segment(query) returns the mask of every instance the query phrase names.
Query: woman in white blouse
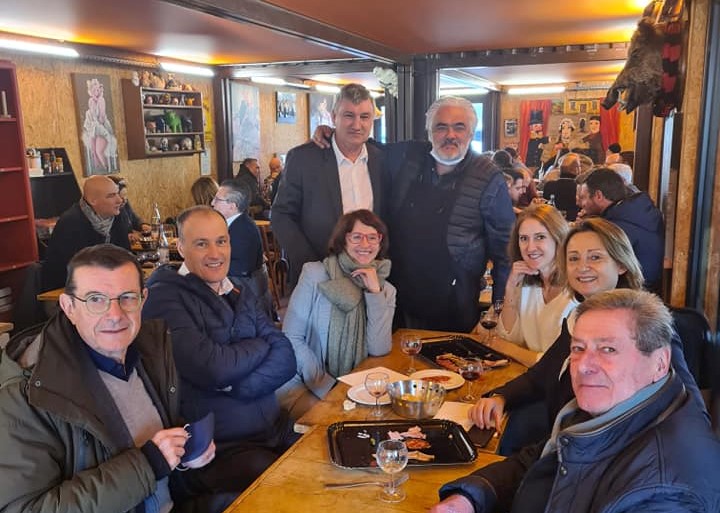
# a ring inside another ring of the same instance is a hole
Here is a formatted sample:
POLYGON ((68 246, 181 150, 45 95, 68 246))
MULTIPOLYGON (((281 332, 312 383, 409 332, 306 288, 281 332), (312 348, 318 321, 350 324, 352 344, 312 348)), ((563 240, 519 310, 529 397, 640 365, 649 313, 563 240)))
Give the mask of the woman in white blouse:
POLYGON ((563 320, 578 304, 570 291, 563 287, 556 263, 557 248, 561 246, 569 230, 568 224, 557 209, 548 205, 540 204, 528 207, 519 214, 511 235, 509 251, 513 265, 506 284, 504 305, 497 328, 500 337, 519 346, 510 351, 512 356, 528 366, 534 364, 542 354, 559 336, 563 320))

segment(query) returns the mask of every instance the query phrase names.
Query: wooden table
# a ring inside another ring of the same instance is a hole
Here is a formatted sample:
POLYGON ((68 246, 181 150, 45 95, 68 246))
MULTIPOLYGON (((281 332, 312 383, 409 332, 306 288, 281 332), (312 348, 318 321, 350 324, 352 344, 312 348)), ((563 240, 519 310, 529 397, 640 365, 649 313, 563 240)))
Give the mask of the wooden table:
MULTIPOLYGON (((246 490, 234 502, 224 513, 257 512, 294 513, 307 511, 349 513, 368 511, 383 513, 390 512, 425 512, 438 501, 437 491, 442 484, 502 458, 489 451, 479 451, 477 460, 469 465, 414 467, 406 469, 411 478, 403 485, 408 498, 399 504, 386 504, 377 499, 379 488, 367 486, 352 489, 326 490, 322 486, 327 482, 345 482, 371 478, 384 479, 382 472, 371 470, 350 470, 337 468, 330 461, 327 439, 327 426, 335 422, 353 420, 368 420, 371 407, 359 405, 356 409, 345 412, 342 407, 349 386, 339 382, 322 402, 317 404, 297 422, 308 430, 300 440, 283 455, 246 490)), ((393 335, 393 350, 388 356, 370 357, 360 364, 356 370, 382 366, 398 371, 407 367, 409 360, 399 349, 400 336, 406 330, 400 330, 393 335)), ((489 390, 524 372, 525 367, 513 362, 507 367, 487 372, 475 385, 479 394, 489 390)), ((466 390, 462 387, 448 393, 448 400, 457 400, 466 390)), ((398 419, 387 405, 384 419, 398 419)), ((421 359, 416 359, 417 369, 432 367, 421 359)), ((439 333, 423 331, 421 336, 428 337, 439 333)))

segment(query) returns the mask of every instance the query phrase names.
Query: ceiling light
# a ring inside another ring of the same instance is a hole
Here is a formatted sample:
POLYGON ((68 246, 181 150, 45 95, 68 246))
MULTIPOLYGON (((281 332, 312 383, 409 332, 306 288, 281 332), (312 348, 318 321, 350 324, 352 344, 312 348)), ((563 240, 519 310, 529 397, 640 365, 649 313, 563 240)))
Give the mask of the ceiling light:
POLYGON ((335 94, 339 93, 341 88, 337 86, 328 85, 324 84, 317 84, 315 85, 314 86, 315 90, 322 92, 333 94, 335 94))
POLYGON ((214 71, 210 68, 190 65, 173 63, 167 62, 161 62, 160 64, 163 69, 169 72, 173 72, 180 73, 203 76, 210 77, 214 77, 214 71))
POLYGON ((65 46, 37 43, 19 40, 7 39, 0 39, 0 48, 53 55, 57 56, 77 58, 79 54, 75 49, 65 46))
POLYGON ((565 86, 561 86, 557 85, 553 86, 547 85, 549 86, 539 86, 517 87, 512 87, 507 90, 508 94, 513 95, 523 95, 542 94, 546 94, 561 93, 565 91, 565 86))
POLYGON ((440 96, 461 96, 476 95, 480 95, 488 93, 488 89, 482 88, 449 88, 445 89, 440 89, 440 96))
POLYGON ((261 76, 257 77, 251 77, 251 81, 255 83, 281 86, 286 85, 286 81, 284 79, 275 77, 266 77, 261 76))

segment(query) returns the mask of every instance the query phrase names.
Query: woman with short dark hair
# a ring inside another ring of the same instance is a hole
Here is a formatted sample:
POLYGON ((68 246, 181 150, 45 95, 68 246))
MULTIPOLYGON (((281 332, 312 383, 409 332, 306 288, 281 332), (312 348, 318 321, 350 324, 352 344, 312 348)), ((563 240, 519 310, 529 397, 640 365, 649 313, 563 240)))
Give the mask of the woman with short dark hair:
POLYGON ((334 385, 337 377, 349 372, 369 355, 376 356, 390 353, 392 324, 395 308, 396 289, 386 279, 390 272, 391 262, 385 258, 389 245, 387 227, 377 216, 368 210, 357 210, 343 215, 337 223, 330 238, 327 259, 306 263, 291 297, 283 325, 283 330, 295 349, 298 373, 277 392, 281 403, 295 419, 325 396, 334 385))

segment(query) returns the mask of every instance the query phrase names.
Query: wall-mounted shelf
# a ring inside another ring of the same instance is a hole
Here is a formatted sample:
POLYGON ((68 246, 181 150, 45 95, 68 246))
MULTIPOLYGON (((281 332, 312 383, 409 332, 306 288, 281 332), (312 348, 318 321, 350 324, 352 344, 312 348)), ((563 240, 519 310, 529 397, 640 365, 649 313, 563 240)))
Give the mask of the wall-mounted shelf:
POLYGON ((127 135, 128 159, 138 159, 192 155, 202 152, 205 147, 203 127, 202 94, 196 91, 188 91, 148 88, 136 86, 128 79, 122 79, 122 85, 127 135), (174 123, 176 131, 170 130, 174 123))

